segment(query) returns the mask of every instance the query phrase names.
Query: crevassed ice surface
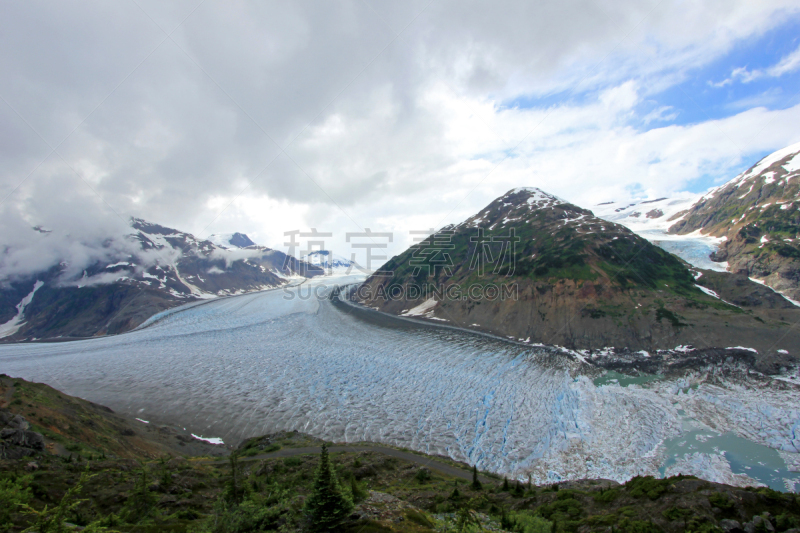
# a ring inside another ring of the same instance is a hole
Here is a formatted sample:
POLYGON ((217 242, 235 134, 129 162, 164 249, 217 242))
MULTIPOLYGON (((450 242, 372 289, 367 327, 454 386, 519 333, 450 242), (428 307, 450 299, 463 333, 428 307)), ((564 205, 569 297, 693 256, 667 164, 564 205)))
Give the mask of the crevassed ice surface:
MULTIPOLYGON (((596 387, 589 378, 569 374, 570 361, 547 348, 522 346, 461 331, 408 324, 377 324, 352 316, 325 299, 309 298, 309 285, 331 282, 325 278, 297 288, 256 293, 207 302, 158 316, 149 326, 124 335, 76 342, 9 345, 0 347, 0 372, 41 382, 145 420, 182 427, 200 436, 219 438, 234 446, 245 438, 286 428, 337 441, 371 441, 399 445, 474 463, 482 469, 544 481, 587 477, 625 480, 637 474, 659 475, 665 462, 664 442, 672 442, 686 431, 681 397, 697 417, 706 416, 718 431, 739 431, 739 412, 724 413, 728 402, 714 402, 712 414, 703 415, 702 388, 685 391, 668 383, 655 388, 608 386, 596 387)), ((737 409, 750 409, 742 428, 757 444, 796 453, 792 439, 798 426, 797 397, 792 391, 769 397, 736 389, 737 409)), ((684 460, 689 473, 737 482, 726 460, 684 460)))

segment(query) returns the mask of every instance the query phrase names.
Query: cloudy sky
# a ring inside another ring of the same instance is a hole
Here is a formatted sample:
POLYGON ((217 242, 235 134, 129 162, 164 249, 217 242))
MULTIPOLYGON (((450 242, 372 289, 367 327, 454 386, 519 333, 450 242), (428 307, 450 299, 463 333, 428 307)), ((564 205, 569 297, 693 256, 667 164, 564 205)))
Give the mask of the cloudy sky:
POLYGON ((800 140, 800 5, 796 0, 634 1, 567 0, 528 2, 426 0, 397 2, 250 2, 129 0, 116 2, 3 2, 0 31, 0 243, 46 265, 64 254, 90 255, 93 244, 125 232, 125 221, 132 215, 206 237, 213 233, 244 231, 258 243, 283 249, 284 231, 313 228, 333 233, 331 247, 347 256, 346 232, 393 232, 389 253, 398 253, 412 241, 409 233, 463 220, 514 186, 536 186, 583 206, 701 191, 727 180, 768 153, 800 140), (37 224, 65 237, 56 251, 51 238, 43 250, 37 224))

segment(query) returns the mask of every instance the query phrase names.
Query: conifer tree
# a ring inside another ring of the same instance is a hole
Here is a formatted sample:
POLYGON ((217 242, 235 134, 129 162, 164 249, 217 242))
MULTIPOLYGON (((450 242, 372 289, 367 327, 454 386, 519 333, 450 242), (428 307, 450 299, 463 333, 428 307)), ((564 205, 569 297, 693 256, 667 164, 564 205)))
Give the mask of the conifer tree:
POLYGON ((305 504, 305 512, 314 531, 332 531, 349 515, 353 508, 353 502, 349 495, 343 490, 330 463, 327 444, 323 443, 319 462, 312 492, 305 504))
POLYGON ((231 477, 226 488, 227 496, 231 503, 237 504, 241 502, 243 495, 243 491, 241 486, 240 471, 237 454, 235 452, 231 454, 229 459, 231 468, 231 477))
POLYGON ((482 485, 478 478, 477 468, 473 464, 472 487, 475 490, 482 490, 482 485))
POLYGON ((509 492, 510 488, 507 477, 504 477, 504 481, 502 486, 502 490, 507 492, 508 490, 509 492))

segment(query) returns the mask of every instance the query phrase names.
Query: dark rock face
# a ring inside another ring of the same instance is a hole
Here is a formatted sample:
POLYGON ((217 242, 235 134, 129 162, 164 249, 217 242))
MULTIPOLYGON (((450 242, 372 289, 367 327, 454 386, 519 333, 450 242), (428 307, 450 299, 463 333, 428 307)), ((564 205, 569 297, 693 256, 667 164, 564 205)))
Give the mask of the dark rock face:
POLYGON ((39 433, 29 430, 29 424, 21 415, 13 415, 6 411, 0 411, 0 458, 5 459, 14 460, 45 451, 45 441, 43 436, 39 433))
POLYGON ((239 233, 237 232, 232 235, 229 241, 231 245, 243 248, 256 245, 246 234, 239 233))

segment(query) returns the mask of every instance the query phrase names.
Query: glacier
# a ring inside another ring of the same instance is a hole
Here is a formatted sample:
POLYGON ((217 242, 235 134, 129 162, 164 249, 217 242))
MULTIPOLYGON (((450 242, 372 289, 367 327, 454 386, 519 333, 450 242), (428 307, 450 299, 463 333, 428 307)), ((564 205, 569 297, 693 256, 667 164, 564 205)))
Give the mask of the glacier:
POLYGON ((448 456, 500 474, 541 483, 580 478, 604 478, 622 481, 639 474, 659 476, 676 471, 743 484, 761 483, 791 491, 797 482, 796 454, 800 449, 800 390, 796 384, 743 375, 732 382, 719 375, 657 380, 646 384, 597 383, 584 371, 587 364, 552 347, 524 345, 452 328, 437 327, 375 313, 375 320, 365 320, 323 297, 332 281, 344 284, 362 280, 362 275, 310 280, 297 286, 197 302, 158 315, 136 330, 122 335, 70 342, 0 345, 0 372, 40 382, 141 419, 182 428, 233 445, 249 437, 281 430, 296 430, 340 442, 372 441, 448 456), (747 474, 746 465, 727 461, 725 449, 694 451, 668 447, 693 430, 734 435, 779 458, 778 473, 768 478, 747 474))

